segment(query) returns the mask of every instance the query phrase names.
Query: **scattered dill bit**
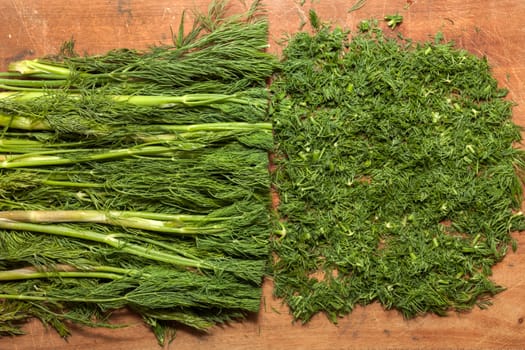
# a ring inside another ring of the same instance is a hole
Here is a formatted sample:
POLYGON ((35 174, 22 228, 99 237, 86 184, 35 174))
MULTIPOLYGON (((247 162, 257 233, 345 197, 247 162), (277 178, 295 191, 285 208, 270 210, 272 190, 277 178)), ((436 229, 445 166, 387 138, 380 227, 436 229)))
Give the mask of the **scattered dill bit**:
POLYGON ((363 7, 366 3, 366 0, 357 0, 355 4, 347 11, 350 12, 356 11, 363 7))
POLYGON ((387 21, 387 26, 391 28, 392 30, 394 29, 403 22, 403 16, 398 14, 394 14, 390 15, 386 15, 384 18, 385 21, 387 21))
MULTIPOLYGON (((272 117, 277 148, 273 181, 280 198, 274 230, 287 233, 274 236, 272 247, 276 257, 272 264, 275 296, 284 298, 295 318, 307 322, 315 313, 324 312, 333 323, 356 307, 378 301, 387 309, 398 309, 406 318, 432 312, 442 316, 451 310, 461 311, 489 305, 491 296, 504 289, 490 280, 492 266, 503 259, 513 242, 510 231, 524 228, 523 215, 519 211, 522 195, 522 182, 515 172, 524 168, 523 152, 512 146, 521 140, 520 129, 511 120, 513 103, 503 98, 506 93, 492 76, 487 61, 443 41, 416 43, 409 40, 388 38, 374 25, 351 35, 337 28, 333 30, 312 15, 314 35, 302 32, 292 37, 283 51, 282 70, 272 85, 272 117)), ((392 17, 392 26, 397 25, 400 17, 392 17)))
POLYGON ((377 26, 377 20, 373 19, 364 19, 366 20, 361 20, 358 25, 358 30, 361 32, 366 32, 377 26))

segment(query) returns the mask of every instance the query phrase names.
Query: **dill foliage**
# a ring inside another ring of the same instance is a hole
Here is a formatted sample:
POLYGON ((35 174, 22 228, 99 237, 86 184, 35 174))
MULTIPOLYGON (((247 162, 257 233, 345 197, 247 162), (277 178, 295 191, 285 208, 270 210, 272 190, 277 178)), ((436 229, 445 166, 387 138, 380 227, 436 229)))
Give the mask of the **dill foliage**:
POLYGON ((513 241, 510 232, 523 227, 523 216, 519 210, 522 197, 520 177, 516 173, 523 171, 523 153, 512 145, 520 141, 520 129, 511 121, 512 103, 503 98, 506 93, 492 76, 486 59, 477 57, 444 41, 437 35, 434 42, 415 43, 405 39, 387 37, 371 20, 354 33, 322 24, 315 13, 311 13, 314 34, 302 32, 290 38, 284 50, 282 70, 273 83, 272 115, 277 150, 274 184, 280 196, 273 249, 276 256, 273 262, 274 294, 285 299, 295 318, 307 322, 315 313, 324 312, 333 323, 356 307, 378 301, 386 309, 397 309, 407 318, 426 313, 444 315, 451 310, 462 311, 490 305, 490 297, 504 289, 490 280, 492 266, 503 259, 513 241))
POLYGON ((145 51, 122 49, 95 56, 59 56, 11 63, 9 72, 0 73, 0 124, 2 128, 0 140, 0 335, 19 334, 26 318, 36 317, 66 337, 71 322, 89 326, 120 327, 109 320, 112 310, 126 307, 138 313, 151 328, 161 344, 170 341, 177 327, 184 325, 203 331, 217 324, 240 319, 260 309, 261 285, 269 254, 268 238, 270 234, 268 152, 273 147, 272 126, 267 119, 268 94, 265 82, 277 65, 276 59, 265 53, 268 27, 260 2, 256 0, 243 15, 226 16, 226 1, 213 2, 207 14, 197 14, 189 33, 185 34, 184 15, 172 45, 153 47, 145 51))

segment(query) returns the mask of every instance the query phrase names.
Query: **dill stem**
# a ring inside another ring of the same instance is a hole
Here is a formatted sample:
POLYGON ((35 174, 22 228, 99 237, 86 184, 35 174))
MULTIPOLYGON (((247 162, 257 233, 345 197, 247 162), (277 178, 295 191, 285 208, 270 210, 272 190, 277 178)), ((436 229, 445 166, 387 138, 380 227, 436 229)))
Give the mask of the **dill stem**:
MULTIPOLYGON (((133 148, 115 149, 99 153, 94 153, 74 158, 70 158, 55 156, 41 156, 43 152, 31 154, 29 153, 22 156, 4 155, 0 155, 0 169, 41 166, 64 165, 68 165, 94 161, 117 159, 142 155, 159 155, 171 152, 177 150, 193 150, 201 148, 202 145, 194 143, 181 143, 170 143, 170 146, 145 146, 133 148)), ((56 152, 63 153, 64 149, 56 152)))
POLYGON ((44 88, 60 87, 64 86, 67 82, 67 80, 38 80, 6 79, 0 78, 0 85, 10 89, 16 89, 17 87, 44 88))
MULTIPOLYGON (((232 219, 233 217, 224 217, 193 214, 171 214, 159 212, 126 211, 109 210, 111 211, 104 211, 104 213, 108 213, 108 215, 128 217, 134 217, 157 220, 170 221, 175 223, 194 222, 218 222, 232 219)), ((42 183, 50 185, 65 186, 72 186, 78 184, 82 187, 91 187, 95 188, 104 187, 100 184, 90 183, 80 183, 64 181, 42 180, 42 183)), ((4 214, 1 213, 6 213, 9 211, 0 212, 0 216, 4 214)), ((49 212, 61 212, 61 210, 51 211, 49 212)), ((63 210, 63 212, 68 212, 68 210, 63 210)), ((70 212, 75 212, 75 210, 71 210, 70 212)), ((84 210, 85 212, 90 210, 84 210)))
POLYGON ((13 79, 14 78, 21 78, 25 79, 29 78, 38 79, 38 81, 44 81, 61 80, 66 82, 70 82, 67 79, 66 81, 64 76, 59 74, 43 73, 22 74, 18 72, 6 71, 8 72, 0 72, 0 77, 13 79))
POLYGON ((0 294, 0 299, 5 299, 25 301, 48 301, 46 302, 52 301, 56 302, 63 301, 71 302, 92 303, 108 303, 113 302, 124 301, 128 299, 124 296, 125 297, 107 298, 96 298, 92 299, 88 298, 72 298, 68 297, 67 299, 61 298, 31 295, 15 294, 0 294))
POLYGON ((51 278, 93 278, 114 279, 118 279, 126 276, 139 275, 143 274, 138 270, 127 269, 111 266, 96 266, 80 269, 70 265, 58 264, 52 268, 42 267, 37 269, 32 266, 16 269, 0 271, 0 281, 6 281, 32 279, 51 278))
POLYGON ((3 138, 5 139, 0 139, 0 146, 15 147, 22 147, 29 146, 33 147, 38 146, 42 146, 42 143, 38 141, 33 140, 21 139, 13 138, 9 139, 3 138))
POLYGON ((200 124, 180 125, 163 125, 161 129, 166 130, 180 132, 186 132, 209 131, 231 131, 235 130, 239 131, 260 130, 265 130, 272 131, 272 123, 257 123, 235 122, 218 122, 216 123, 204 123, 200 124))
POLYGON ((41 183, 45 185, 54 186, 66 187, 83 188, 99 188, 101 189, 105 187, 104 184, 93 183, 83 182, 63 181, 51 180, 41 180, 41 183))
POLYGON ((36 119, 19 116, 12 116, 0 114, 0 126, 7 126, 11 128, 32 131, 36 130, 41 131, 51 131, 52 129, 50 125, 43 119, 36 119))
POLYGON ((37 59, 27 60, 16 61, 9 64, 8 70, 12 72, 17 72, 23 75, 41 74, 41 76, 51 75, 54 77, 58 76, 66 78, 72 75, 70 70, 66 68, 55 65, 49 64, 44 63, 37 59))
POLYGON ((28 231, 38 233, 43 233, 80 239, 106 244, 122 252, 145 258, 156 261, 168 263, 180 267, 188 267, 209 269, 213 270, 215 267, 202 260, 191 259, 155 250, 148 247, 144 247, 139 245, 130 243, 118 238, 114 235, 108 234, 108 235, 86 230, 75 229, 63 226, 55 225, 48 225, 31 223, 19 222, 6 219, 0 219, 0 228, 8 230, 28 231))
MULTIPOLYGON (((74 147, 78 147, 86 145, 82 141, 74 142, 46 142, 24 138, 12 137, 0 139, 0 147, 9 148, 9 152, 27 153, 32 152, 32 153, 49 151, 51 149, 65 148, 70 150, 74 147)), ((39 132, 34 135, 45 136, 45 132, 44 134, 39 132)), ((26 133, 26 136, 33 136, 34 133, 26 133)), ((58 153, 63 151, 52 151, 52 153, 58 153)), ((0 126, 6 126, 1 124, 0 120, 0 126)), ((4 148, 0 148, 1 151, 4 148)), ((69 152, 66 149, 65 152, 69 152)))
POLYGON ((0 281, 5 281, 22 280, 31 279, 54 278, 92 278, 111 279, 115 280, 123 277, 124 276, 118 274, 105 272, 79 271, 36 271, 28 269, 15 269, 17 270, 0 271, 0 281))
MULTIPOLYGON (((114 211, 84 210, 15 210, 0 212, 0 219, 29 223, 56 223, 71 222, 94 223, 106 224, 152 231, 164 233, 185 234, 189 234, 218 233, 226 231, 226 227, 222 227, 218 225, 192 227, 183 225, 178 219, 165 221, 150 218, 155 216, 162 217, 153 213, 147 218, 136 212, 114 211)), ((168 214, 163 217, 170 217, 168 214)))
POLYGON ((43 62, 37 58, 32 60, 23 60, 11 62, 8 67, 8 72, 3 73, 3 76, 14 77, 29 77, 42 79, 43 82, 57 81, 61 81, 61 84, 56 84, 57 87, 65 87, 70 81, 70 77, 82 77, 95 79, 96 83, 101 83, 118 78, 118 74, 96 73, 98 74, 74 71, 59 65, 43 62))
MULTIPOLYGON (((232 103, 248 105, 252 103, 252 99, 241 98, 236 95, 216 94, 188 94, 183 96, 145 95, 107 95, 106 97, 115 102, 127 103, 133 105, 140 106, 159 107, 164 108, 176 105, 182 105, 187 107, 206 106, 213 106, 213 104, 232 103)), ((10 91, 6 92, 0 92, 0 99, 5 99, 10 98, 19 102, 28 101, 39 98, 46 97, 53 97, 53 94, 46 91, 10 91)), ((72 92, 67 95, 71 98, 78 98, 81 96, 72 92)))
POLYGON ((114 102, 123 102, 134 105, 141 106, 153 106, 168 107, 179 104, 190 107, 210 105, 212 104, 219 103, 232 102, 240 104, 249 104, 249 101, 236 97, 235 95, 211 94, 191 94, 193 95, 175 96, 147 96, 123 95, 109 96, 114 102))

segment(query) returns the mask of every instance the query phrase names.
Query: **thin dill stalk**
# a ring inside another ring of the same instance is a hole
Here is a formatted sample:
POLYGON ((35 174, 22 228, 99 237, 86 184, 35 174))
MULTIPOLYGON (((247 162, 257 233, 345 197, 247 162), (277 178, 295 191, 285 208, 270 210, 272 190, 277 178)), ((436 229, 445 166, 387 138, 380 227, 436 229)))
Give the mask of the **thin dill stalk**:
POLYGON ((18 269, 14 270, 0 271, 0 281, 26 280, 27 279, 54 278, 90 278, 113 279, 111 280, 122 278, 123 276, 118 274, 103 272, 79 271, 37 271, 29 269, 18 269))
MULTIPOLYGON (((89 219, 91 216, 104 215, 97 219, 106 220, 110 220, 110 217, 133 218, 139 218, 157 220, 168 221, 172 225, 182 225, 186 222, 215 222, 219 221, 230 220, 230 217, 215 217, 207 215, 172 214, 152 212, 126 211, 119 211, 111 210, 107 211, 85 210, 64 210, 50 211, 43 210, 41 211, 22 211, 0 212, 0 217, 17 221, 35 222, 41 220, 45 220, 50 214, 52 222, 59 222, 57 220, 70 220, 73 214, 73 218, 82 219, 86 214, 89 219), (35 213, 38 217, 34 219, 35 213)), ((68 221, 59 221, 63 223, 68 221)))
POLYGON ((17 72, 23 75, 29 75, 40 74, 40 76, 45 77, 48 75, 54 77, 60 76, 61 78, 68 77, 72 74, 71 70, 66 68, 48 64, 42 63, 37 59, 31 60, 25 60, 13 62, 9 64, 8 70, 13 72, 17 72))
POLYGON ((120 238, 129 240, 129 242, 133 242, 141 244, 149 244, 154 247, 161 248, 167 251, 172 252, 189 259, 199 260, 198 257, 190 253, 182 248, 178 248, 175 244, 163 243, 164 242, 154 238, 150 238, 143 236, 134 235, 126 234, 119 234, 115 236, 117 236, 120 238))
POLYGON ((15 139, 4 138, 0 140, 0 147, 17 147, 30 148, 39 147, 43 145, 40 141, 25 139, 13 138, 15 139))
POLYGON ((213 104, 218 104, 227 102, 241 104, 249 104, 250 101, 240 98, 235 95, 207 94, 192 94, 194 95, 174 96, 121 96, 123 95, 115 96, 110 96, 111 99, 116 102, 123 102, 134 105, 143 106, 159 106, 165 108, 177 105, 181 105, 189 107, 206 106, 213 106, 213 104))
POLYGON ((80 188, 87 188, 104 189, 106 186, 103 184, 84 182, 63 181, 51 180, 41 180, 41 183, 46 185, 53 186, 67 187, 80 188))
POLYGON ((51 131, 52 129, 48 123, 43 119, 30 118, 26 117, 18 116, 12 116, 0 114, 0 126, 7 126, 11 128, 23 130, 34 131, 51 131))
POLYGON ((137 269, 130 269, 117 267, 113 266, 103 265, 92 266, 79 268, 72 267, 72 266, 60 264, 54 267, 57 269, 70 270, 72 269, 80 271, 103 272, 107 272, 125 276, 136 276, 143 275, 147 277, 148 275, 137 269))
POLYGON ((19 210, 17 211, 6 211, 0 212, 0 219, 31 223, 53 223, 76 222, 107 224, 158 232, 188 235, 218 233, 226 231, 228 229, 219 225, 195 226, 188 226, 181 223, 180 220, 174 221, 164 221, 147 218, 144 216, 169 217, 169 215, 161 215, 153 213, 149 215, 147 213, 135 215, 130 212, 116 211, 112 210, 108 211, 86 210, 19 210))
POLYGON ((42 88, 46 89, 56 87, 63 87, 67 82, 67 80, 44 80, 10 79, 4 79, 0 78, 0 86, 7 89, 18 89, 19 87, 26 88, 42 88))
MULTIPOLYGON (((81 57, 65 58, 63 63, 49 60, 28 60, 11 63, 9 69, 30 77, 37 75, 45 80, 47 75, 52 79, 66 79, 81 86, 101 85, 109 82, 118 85, 122 82, 154 82, 167 88, 175 86, 183 86, 205 78, 215 80, 235 81, 245 79, 252 84, 264 84, 264 79, 271 75, 276 65, 276 59, 262 51, 267 47, 268 22, 264 19, 260 19, 255 16, 231 18, 227 20, 218 13, 223 13, 223 9, 206 16, 197 16, 192 29, 187 35, 183 35, 184 31, 179 31, 179 36, 173 38, 173 45, 155 47, 145 52, 129 50, 113 50, 104 55, 81 57)), ((255 7, 260 7, 259 2, 255 2, 255 7)))
POLYGON ((186 132, 209 131, 229 131, 236 130, 240 131, 259 130, 263 130, 272 131, 272 124, 263 122, 259 123, 231 122, 219 122, 217 123, 205 123, 201 124, 179 125, 166 125, 162 126, 163 129, 168 130, 175 132, 186 132))
POLYGON ((55 302, 66 301, 72 303, 78 302, 83 303, 97 303, 97 304, 118 302, 121 301, 126 301, 126 297, 104 298, 69 298, 65 300, 61 298, 56 298, 43 296, 27 295, 17 294, 19 295, 9 294, 0 294, 0 299, 4 299, 26 301, 36 301, 55 302))
MULTIPOLYGON (((107 98, 115 102, 126 103, 139 106, 159 106, 165 108, 177 105, 182 105, 187 107, 208 106, 213 106, 215 104, 227 103, 250 104, 250 100, 239 97, 236 95, 212 94, 202 94, 191 94, 180 96, 156 96, 122 95, 106 95, 107 98)), ((0 99, 12 99, 20 102, 29 101, 40 98, 52 98, 54 94, 44 91, 17 91, 13 92, 0 92, 0 99)), ((81 96, 75 93, 68 93, 68 98, 77 99, 81 96)))
POLYGON ((215 267, 201 260, 190 259, 155 250, 135 244, 131 244, 115 237, 115 235, 109 234, 103 234, 87 230, 75 229, 63 226, 55 225, 48 225, 19 222, 2 219, 0 221, 0 228, 8 230, 30 231, 37 233, 44 233, 86 240, 106 244, 120 251, 152 260, 171 264, 182 267, 191 267, 215 270, 215 267))
MULTIPOLYGON (((70 158, 55 156, 42 156, 43 151, 32 154, 24 154, 23 156, 13 155, 0 155, 0 168, 6 169, 13 168, 47 166, 66 165, 105 160, 118 159, 142 155, 163 155, 178 150, 194 150, 202 148, 204 145, 193 143, 171 143, 170 146, 145 146, 133 148, 118 149, 114 149, 104 152, 94 153, 74 158, 70 158)), ((62 153, 66 151, 62 150, 57 152, 62 153)))
POLYGON ((348 12, 352 12, 358 10, 364 6, 366 2, 366 0, 357 0, 355 4, 348 10, 348 12))
POLYGON ((8 147, 14 150, 18 147, 22 148, 19 151, 25 152, 26 149, 32 150, 32 149, 45 151, 49 149, 66 148, 70 149, 84 146, 91 143, 86 143, 85 141, 67 142, 62 142, 56 139, 56 133, 34 132, 23 131, 21 132, 6 132, 0 140, 0 147, 8 147))
MULTIPOLYGON (((23 74, 19 72, 12 71, 8 71, 6 72, 0 72, 0 77, 5 78, 9 78, 9 80, 18 80, 18 78, 26 79, 30 78, 32 79, 36 79, 33 81, 37 81, 48 80, 48 81, 55 80, 61 80, 65 82, 67 82, 67 80, 65 80, 63 75, 47 73, 35 73, 28 75, 23 74)), ((10 64, 13 63, 12 61, 10 64)))
POLYGON ((97 266, 85 267, 80 269, 70 265, 58 264, 52 267, 40 266, 38 268, 31 266, 17 269, 0 271, 0 281, 6 281, 30 279, 53 278, 92 278, 117 279, 129 276, 141 276, 148 277, 148 274, 143 274, 140 270, 132 269, 126 269, 113 266, 97 266))
POLYGON ((42 147, 42 143, 36 141, 33 143, 30 141, 26 143, 24 141, 26 140, 19 140, 22 142, 17 142, 18 140, 8 139, 0 140, 0 154, 5 153, 11 154, 16 153, 22 154, 26 153, 45 152, 49 150, 42 147))

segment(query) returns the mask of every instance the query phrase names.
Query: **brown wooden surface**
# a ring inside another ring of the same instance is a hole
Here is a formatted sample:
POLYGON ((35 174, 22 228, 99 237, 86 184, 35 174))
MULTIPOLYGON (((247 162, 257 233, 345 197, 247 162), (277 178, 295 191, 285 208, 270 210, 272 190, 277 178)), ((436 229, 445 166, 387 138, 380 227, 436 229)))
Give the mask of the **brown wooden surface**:
MULTIPOLYGON (((395 311, 386 312, 377 304, 358 308, 335 327, 323 316, 317 317, 307 325, 293 324, 286 307, 272 297, 272 284, 270 280, 265 281, 263 305, 259 314, 245 322, 214 329, 204 336, 187 331, 180 331, 177 338, 167 349, 395 349, 525 349, 525 234, 515 233, 519 246, 517 252, 509 254, 494 270, 494 280, 508 288, 497 296, 492 307, 459 315, 453 314, 447 317, 426 316, 406 321, 395 311)), ((324 18, 353 29, 360 19, 372 17, 381 18, 386 14, 398 12, 406 18, 400 29, 406 36, 422 41, 440 30, 459 45, 474 53, 487 56, 501 85, 511 90, 509 97, 519 104, 514 111, 515 122, 525 127, 525 0, 368 0, 363 8, 356 12, 346 13, 355 0, 306 0, 302 7, 299 0, 266 0, 271 26, 270 44, 272 52, 279 52, 278 42, 285 34, 295 32, 312 5, 324 18)), ((0 0, 0 69, 5 70, 8 62, 57 52, 63 41, 75 38, 79 52, 99 53, 118 47, 144 48, 155 43, 168 42, 170 25, 176 28, 183 8, 207 8, 208 0, 8 0, 0 0)), ((24 329, 29 333, 25 336, 0 338, 0 349, 26 350, 49 349, 83 349, 132 350, 159 349, 154 337, 136 316, 123 312, 116 315, 115 320, 128 322, 131 326, 121 329, 76 329, 67 342, 37 322, 31 322, 24 329)))

